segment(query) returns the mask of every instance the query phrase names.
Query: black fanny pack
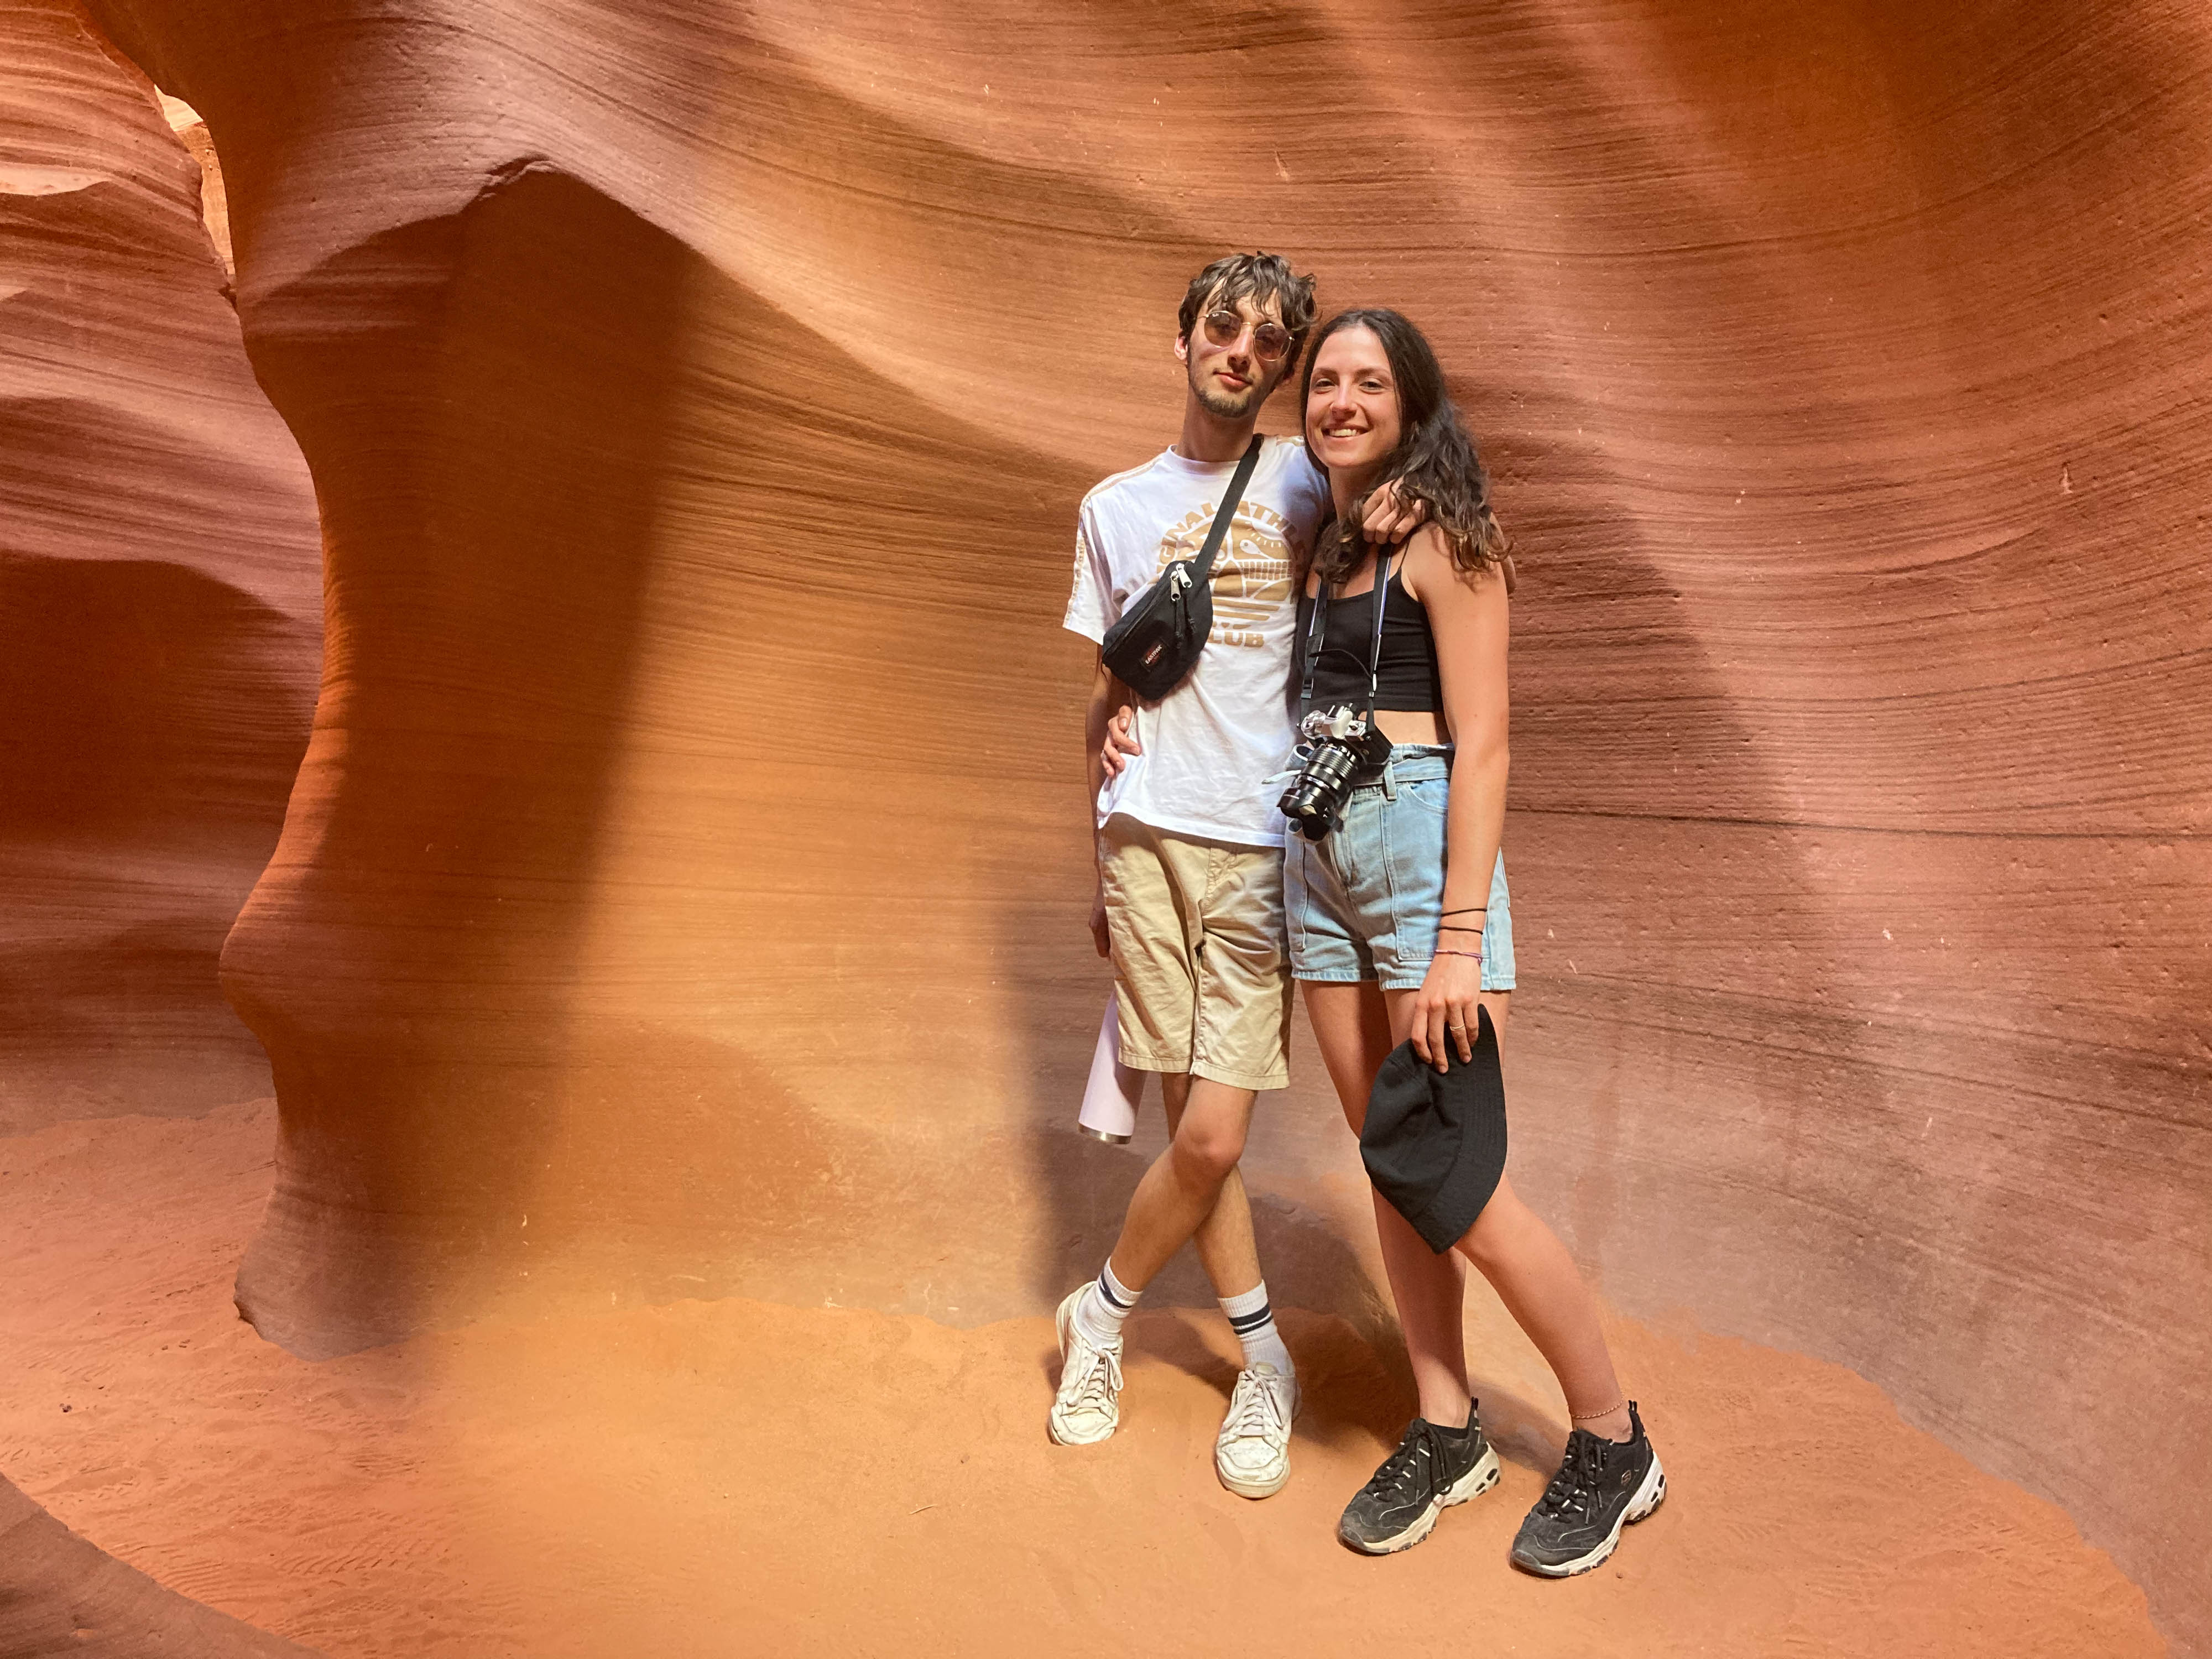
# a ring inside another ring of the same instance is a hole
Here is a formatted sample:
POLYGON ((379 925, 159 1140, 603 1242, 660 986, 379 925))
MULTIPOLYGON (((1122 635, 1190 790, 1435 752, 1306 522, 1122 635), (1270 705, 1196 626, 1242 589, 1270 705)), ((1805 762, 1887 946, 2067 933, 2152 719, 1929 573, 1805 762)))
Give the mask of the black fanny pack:
POLYGON ((1216 556, 1261 453, 1264 440, 1256 433, 1238 465, 1197 559, 1173 562, 1127 608, 1101 641, 1101 658, 1105 666, 1146 702, 1158 702, 1182 682, 1194 667, 1211 631, 1212 617, 1210 579, 1216 556))

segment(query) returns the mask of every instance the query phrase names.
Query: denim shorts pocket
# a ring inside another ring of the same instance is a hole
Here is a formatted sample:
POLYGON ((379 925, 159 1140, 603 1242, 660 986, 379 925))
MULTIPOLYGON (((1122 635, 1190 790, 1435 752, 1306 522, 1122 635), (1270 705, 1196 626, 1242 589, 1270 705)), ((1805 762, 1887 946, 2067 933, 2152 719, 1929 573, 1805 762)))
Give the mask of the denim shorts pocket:
POLYGON ((1412 974, 1415 981, 1426 967, 1437 945, 1447 850, 1445 813, 1419 798, 1428 792, 1442 802, 1446 787, 1442 780, 1399 786, 1400 797, 1385 822, 1389 934, 1388 953, 1399 975, 1412 974))
POLYGON ((1396 787, 1400 796, 1438 817, 1447 816, 1449 796, 1449 780, 1444 777, 1425 777, 1401 783, 1396 787))

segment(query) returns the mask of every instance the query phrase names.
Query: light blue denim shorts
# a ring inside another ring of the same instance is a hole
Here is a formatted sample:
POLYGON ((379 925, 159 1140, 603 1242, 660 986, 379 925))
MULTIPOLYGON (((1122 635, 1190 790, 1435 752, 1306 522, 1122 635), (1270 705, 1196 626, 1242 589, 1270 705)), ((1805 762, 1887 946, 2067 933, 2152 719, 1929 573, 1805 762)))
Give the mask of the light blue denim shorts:
MULTIPOLYGON (((1437 946, 1444 881, 1450 749, 1427 745, 1397 745, 1381 780, 1352 789, 1340 828, 1319 842, 1310 842, 1293 830, 1286 839, 1284 884, 1293 976, 1326 983, 1376 980, 1384 990, 1418 989, 1437 946)), ((1510 897, 1501 849, 1492 878, 1482 939, 1481 988, 1486 992, 1510 992, 1515 983, 1510 897)))

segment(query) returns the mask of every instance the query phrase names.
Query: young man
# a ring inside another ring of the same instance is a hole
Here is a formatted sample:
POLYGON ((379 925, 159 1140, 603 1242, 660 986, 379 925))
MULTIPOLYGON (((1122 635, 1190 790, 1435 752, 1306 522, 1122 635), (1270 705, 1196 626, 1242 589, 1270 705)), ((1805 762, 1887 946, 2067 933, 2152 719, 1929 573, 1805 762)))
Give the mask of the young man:
MULTIPOLYGON (((1280 882, 1284 829, 1271 782, 1293 745, 1286 692, 1297 607, 1291 578, 1328 506, 1328 488, 1297 439, 1267 439, 1218 553, 1212 577, 1213 629, 1193 672, 1158 702, 1136 706, 1141 752, 1109 783, 1099 755, 1107 720, 1131 696, 1100 663, 1090 696, 1085 740, 1095 804, 1099 887, 1091 924, 1098 949, 1115 961, 1122 1063, 1160 1074, 1171 1144, 1139 1181, 1117 1243, 1097 1279, 1068 1295, 1057 1313, 1064 1367, 1048 1421, 1052 1437, 1066 1445, 1103 1442, 1118 1425, 1122 1326, 1141 1291, 1184 1243, 1193 1239, 1245 1356, 1214 1455, 1222 1483, 1245 1497, 1267 1497, 1287 1480, 1290 1429, 1299 1403, 1295 1369, 1273 1321, 1237 1167, 1257 1091, 1285 1087, 1291 988, 1280 882)), ((1267 398, 1291 372, 1315 315, 1312 282, 1276 255, 1257 253, 1217 259, 1192 281, 1180 309, 1175 350, 1188 378, 1182 429, 1170 449, 1091 489, 1081 506, 1068 627, 1097 642, 1170 562, 1199 552, 1267 398)))

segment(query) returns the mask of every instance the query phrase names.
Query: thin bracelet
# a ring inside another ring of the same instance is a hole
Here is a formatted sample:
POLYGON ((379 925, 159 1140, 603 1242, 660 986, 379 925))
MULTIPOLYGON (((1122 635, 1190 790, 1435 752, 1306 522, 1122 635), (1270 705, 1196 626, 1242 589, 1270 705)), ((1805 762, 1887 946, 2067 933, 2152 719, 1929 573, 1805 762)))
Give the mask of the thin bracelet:
POLYGON ((1571 1414, 1571 1422, 1583 1422, 1610 1415, 1613 1412, 1620 1410, 1627 1403, 1625 1396, 1610 1406, 1600 1411, 1580 1414, 1571 1414))
POLYGON ((1460 907, 1442 910, 1439 914, 1445 915, 1474 913, 1486 914, 1486 907, 1460 907))
POLYGON ((1480 934, 1485 932, 1485 928, 1453 924, 1441 924, 1438 931, 1454 931, 1467 932, 1480 934))
POLYGON ((1445 949, 1440 949, 1432 953, 1436 955, 1451 955, 1470 957, 1480 962, 1482 958, 1481 952, 1445 949))

